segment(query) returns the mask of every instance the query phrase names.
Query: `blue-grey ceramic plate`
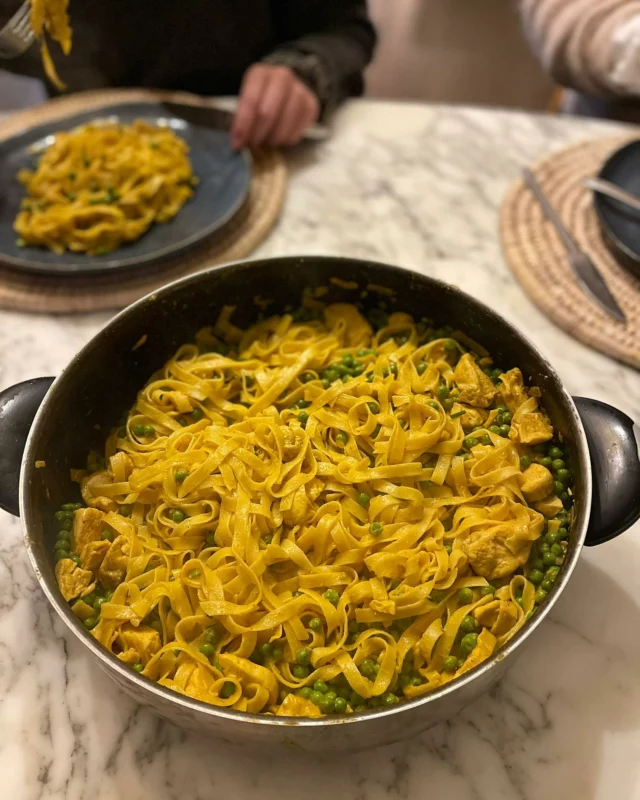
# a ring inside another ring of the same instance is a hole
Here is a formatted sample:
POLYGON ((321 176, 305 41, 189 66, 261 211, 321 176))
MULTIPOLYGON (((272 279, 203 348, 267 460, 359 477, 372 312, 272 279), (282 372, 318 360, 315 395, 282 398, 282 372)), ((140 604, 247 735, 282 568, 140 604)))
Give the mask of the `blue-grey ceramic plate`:
POLYGON ((168 108, 159 103, 130 103, 111 106, 72 116, 36 127, 0 143, 0 265, 24 272, 72 276, 104 274, 147 267, 185 252, 201 243, 228 222, 241 207, 248 193, 251 179, 251 159, 248 152, 236 153, 228 145, 228 116, 223 112, 207 111, 206 124, 197 124, 175 112, 175 105, 168 108), (153 124, 169 125, 188 143, 193 170, 200 181, 193 196, 171 222, 155 225, 138 241, 123 246, 104 256, 91 256, 66 252, 61 255, 36 247, 18 248, 13 224, 25 189, 16 179, 19 168, 31 166, 34 157, 51 143, 53 133, 62 130, 69 130, 91 121, 108 119, 128 124, 140 118, 153 124))

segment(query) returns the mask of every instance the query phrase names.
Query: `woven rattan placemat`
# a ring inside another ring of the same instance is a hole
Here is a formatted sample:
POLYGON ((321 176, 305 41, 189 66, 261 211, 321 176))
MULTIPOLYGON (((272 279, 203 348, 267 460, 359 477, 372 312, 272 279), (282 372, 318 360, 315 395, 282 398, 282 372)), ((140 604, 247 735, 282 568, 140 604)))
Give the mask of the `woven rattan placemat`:
MULTIPOLYGON (((123 275, 65 279, 43 276, 24 276, 17 272, 2 267, 0 255, 0 308, 47 313, 83 312, 122 307, 175 278, 221 263, 246 257, 265 239, 279 217, 287 186, 287 168, 283 157, 278 151, 260 149, 253 151, 254 172, 247 201, 231 221, 199 248, 149 269, 123 275)), ((183 93, 155 92, 144 90, 110 90, 71 95, 16 114, 0 123, 0 140, 17 134, 29 127, 69 116, 80 112, 128 102, 183 102, 197 105, 205 102, 198 97, 183 93)))
POLYGON ((532 170, 555 209, 582 249, 592 258, 627 317, 627 325, 620 324, 608 316, 581 290, 569 265, 564 247, 553 226, 548 222, 533 195, 520 179, 510 187, 502 204, 500 225, 503 250, 508 264, 533 302, 560 327, 586 344, 640 370, 640 282, 619 265, 604 243, 593 206, 591 193, 581 185, 585 178, 595 176, 600 170, 605 160, 617 149, 632 139, 640 138, 638 134, 603 138, 583 142, 545 157, 532 166, 532 170))

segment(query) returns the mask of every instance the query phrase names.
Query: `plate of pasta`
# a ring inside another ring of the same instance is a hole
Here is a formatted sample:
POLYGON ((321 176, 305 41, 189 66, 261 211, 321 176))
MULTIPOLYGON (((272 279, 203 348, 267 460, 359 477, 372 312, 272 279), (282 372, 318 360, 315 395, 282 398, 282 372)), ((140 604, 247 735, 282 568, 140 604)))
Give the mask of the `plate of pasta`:
POLYGON ((41 126, 0 143, 0 176, 4 190, 0 207, 0 260, 9 267, 30 272, 71 275, 104 273, 152 265, 200 244, 230 220, 246 199, 251 179, 251 155, 232 151, 222 123, 220 129, 196 125, 170 112, 158 103, 130 103, 81 114, 41 126))

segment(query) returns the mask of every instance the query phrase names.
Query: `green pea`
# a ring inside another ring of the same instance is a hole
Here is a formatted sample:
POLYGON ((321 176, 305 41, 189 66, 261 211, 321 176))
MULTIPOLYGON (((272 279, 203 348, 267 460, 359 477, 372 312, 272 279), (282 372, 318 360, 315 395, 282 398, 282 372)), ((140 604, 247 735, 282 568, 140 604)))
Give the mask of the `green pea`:
POLYGON ((132 505, 128 504, 124 504, 119 507, 119 511, 120 515, 127 517, 131 515, 132 511, 132 505))
POLYGON ((113 541, 114 536, 113 532, 107 529, 103 529, 101 532, 101 539, 107 541, 113 541))
POLYGON ((417 676, 414 676, 411 681, 411 685, 415 686, 419 686, 422 685, 422 681, 421 677, 417 676))
POLYGON ((179 509, 174 509, 169 512, 169 516, 172 520, 174 522, 179 524, 184 521, 185 515, 183 511, 179 509))
POLYGON ((312 693, 312 689, 309 687, 303 687, 296 691, 298 695, 308 700, 310 697, 312 693))
POLYGON ((80 557, 76 554, 74 554, 70 556, 70 559, 76 563, 76 565, 81 566, 81 561, 80 557))
POLYGON ((473 593, 470 588, 466 587, 459 590, 458 595, 459 602, 463 605, 470 604, 473 600, 473 593))
POLYGON ((337 696, 334 702, 334 713, 339 714, 344 714, 347 709, 347 700, 341 696, 337 696))
POLYGON ((454 352, 458 350, 458 346, 456 341, 451 339, 447 339, 443 344, 444 350, 450 353, 454 352))
POLYGON ((547 544, 551 546, 557 542, 557 533, 552 531, 548 531, 545 535, 544 539, 547 544))
POLYGON ((548 545, 543 541, 539 541, 538 544, 538 549, 542 557, 546 552, 550 552, 550 545, 548 545))
POLYGON ((440 405, 435 401, 429 401, 428 404, 431 408, 438 410, 440 409, 440 405))
POLYGON ((200 570, 196 569, 189 571, 188 577, 194 580, 198 579, 201 575, 201 574, 200 570))
POLYGON ((552 581, 551 581, 546 578, 540 583, 540 588, 546 592, 550 591, 553 585, 552 581))
POLYGON ((59 550, 54 552, 54 559, 56 563, 66 558, 70 558, 69 552, 61 550, 59 550))
POLYGON ((557 558, 555 554, 551 552, 548 552, 543 555, 543 563, 546 567, 556 565, 557 558))
POLYGON ((485 434, 481 439, 481 444, 485 445, 486 446, 490 446, 492 443, 492 441, 488 434, 485 434))
POLYGON ((477 627, 476 622, 473 616, 467 615, 463 620, 460 626, 460 630, 461 630, 465 633, 472 633, 476 631, 477 627))
POLYGON ((332 604, 336 607, 340 599, 339 593, 334 589, 329 589, 325 591, 323 596, 332 604))
POLYGON ((563 493, 565 488, 563 483, 560 481, 555 481, 554 484, 554 490, 557 495, 559 495, 563 493))
POLYGON ((357 503, 363 507, 367 507, 369 504, 371 499, 369 494, 363 492, 357 495, 357 503))
POLYGON ((379 405, 375 402, 367 402, 367 406, 371 412, 373 414, 377 414, 379 411, 379 405))
POLYGON ((529 575, 529 579, 531 583, 535 585, 539 585, 543 580, 544 576, 541 570, 537 569, 532 569, 529 575))
POLYGON ((418 374, 418 375, 422 376, 425 372, 427 368, 427 366, 425 362, 421 361, 416 364, 416 370, 418 374))
POLYGON ((379 424, 377 424, 372 434, 372 438, 377 438, 381 430, 382 426, 379 424))
POLYGON ((309 418, 309 414, 305 411, 301 411, 298 415, 297 420, 303 425, 305 425, 309 418))
POLYGON ((556 446, 551 446, 548 451, 548 456, 553 459, 562 459, 563 453, 561 449, 556 446))
POLYGON ((326 378, 323 378, 321 381, 322 388, 325 390, 329 388, 331 384, 330 385, 330 381, 326 378))
POLYGON ((545 578, 553 583, 557 578, 560 571, 560 567, 556 566, 552 566, 546 571, 545 578))
POLYGON ((569 470, 565 468, 562 468, 557 470, 556 476, 558 481, 563 482, 567 482, 570 478, 571 474, 569 470))
POLYGON ((213 645, 209 643, 205 643, 200 646, 199 651, 203 655, 208 658, 216 651, 213 645))
POLYGON ((450 397, 450 390, 447 385, 441 384, 443 385, 438 386, 436 390, 436 394, 441 401, 445 399, 450 397))
POLYGON ((155 432, 155 427, 151 425, 145 425, 144 428, 144 436, 146 437, 150 437, 154 435, 156 431, 155 432))
POLYGON ((493 425, 488 428, 489 432, 490 432, 496 435, 500 435, 500 427, 497 425, 493 425))
POLYGON ((364 711, 368 710, 366 705, 363 703, 358 705, 352 708, 355 713, 365 712, 364 711))
POLYGON ((391 362, 389 368, 392 375, 396 378, 397 378, 398 374, 398 367, 396 363, 395 362, 391 362))
POLYGON ((383 525, 377 521, 372 523, 369 527, 370 533, 374 536, 380 536, 383 531, 383 525))
POLYGON ((314 681, 313 687, 314 691, 321 692, 319 693, 325 694, 329 692, 329 688, 326 682, 320 680, 314 681))
POLYGON ((235 684, 230 681, 226 681, 223 685, 220 691, 219 696, 222 698, 227 699, 231 697, 234 693, 236 689, 235 684))
POLYGON ((68 552, 70 549, 70 544, 68 540, 62 539, 58 539, 54 546, 54 551, 63 551, 68 552))
POLYGON ((494 588, 490 586, 486 586, 481 588, 480 593, 482 597, 494 594, 494 588))
POLYGON ((322 701, 324 697, 322 693, 316 691, 312 691, 308 699, 315 705, 319 706, 322 701))
POLYGON ((565 527, 560 527, 556 532, 556 536, 558 541, 562 541, 567 539, 569 535, 569 530, 565 527))
POLYGON ((215 535, 214 534, 210 534, 206 539, 205 544, 208 547, 215 547, 216 545, 215 535))
POLYGON ((308 372, 301 375, 300 376, 300 380, 302 383, 306 383, 311 381, 315 379, 315 377, 312 373, 308 372))
POLYGON ((101 609, 103 604, 109 601, 104 597, 97 597, 92 605, 97 614, 101 613, 101 609))
POLYGON ((89 616, 91 617, 86 618, 83 622, 84 627, 88 630, 92 630, 96 626, 98 622, 98 618, 94 616, 89 616))
POLYGON ((342 443, 340 444, 346 445, 349 439, 349 437, 347 433, 343 431, 340 431, 336 436, 336 441, 342 443))
POLYGON ((296 656, 296 660, 298 664, 304 666, 308 666, 311 660, 312 652, 311 648, 307 647, 302 647, 297 650, 296 656))
POLYGON ((63 540, 68 541, 70 544, 72 539, 72 535, 71 531, 61 530, 59 530, 57 534, 57 539, 59 540, 63 540))
POLYGON ((467 633, 462 639, 460 645, 462 652, 467 654, 471 653, 477 644, 478 638, 478 634, 474 633, 467 633))
POLYGON ((323 626, 323 621, 320 617, 315 617, 310 620, 308 624, 309 628, 315 631, 320 631, 323 626))
POLYGON ((399 698, 394 694, 390 692, 386 692, 388 693, 383 694, 381 698, 381 706, 391 706, 396 704, 399 702, 399 698))
POLYGON ((528 456, 522 456, 520 459, 520 467, 522 471, 526 470, 531 464, 531 458, 528 456))
POLYGON ((143 672, 144 668, 144 665, 139 662, 133 665, 134 672, 135 671, 139 673, 143 672))
POLYGON ((145 426, 142 424, 137 424, 131 427, 134 434, 135 435, 139 437, 140 437, 144 436, 144 432, 145 426))
POLYGON ((541 588, 540 588, 536 591, 535 596, 535 600, 538 604, 542 603, 546 596, 547 596, 547 592, 545 591, 541 588))
POLYGON ((446 592, 441 590, 432 590, 430 594, 430 598, 434 603, 438 604, 444 600, 446 596, 446 592))
POLYGON ((355 620, 353 619, 348 621, 348 630, 350 634, 354 635, 360 632, 360 627, 359 623, 355 620))
POLYGON ((272 657, 275 662, 279 662, 283 660, 284 654, 283 648, 279 646, 274 646, 272 652, 272 657))
POLYGON ((271 657, 272 653, 272 647, 270 643, 266 642, 260 644, 258 648, 258 655, 263 659, 267 659, 271 657))
POLYGON ((182 483, 187 478, 189 474, 188 470, 182 469, 177 469, 175 473, 175 479, 176 483, 182 483))
POLYGON ((508 437, 509 435, 510 430, 510 426, 505 424, 506 425, 503 425, 499 426, 499 435, 503 437, 508 437))
POLYGON ((451 411, 453 407, 454 402, 451 398, 447 398, 443 400, 442 401, 442 406, 445 411, 451 411))
POLYGON ((367 658, 360 664, 359 669, 362 675, 370 679, 374 679, 377 673, 376 666, 377 666, 373 660, 367 658))
POLYGON ((324 374, 326 379, 331 383, 335 382, 338 379, 339 375, 335 368, 328 368, 324 374))
POLYGON ((453 673, 457 671, 458 667, 458 659, 454 656, 449 656, 444 659, 444 669, 446 672, 453 673))
POLYGON ((552 459, 548 457, 542 457, 538 459, 537 459, 539 464, 549 469, 552 465, 552 459))
POLYGON ((502 374, 503 374, 501 369, 497 368, 493 370, 492 369, 491 376, 494 382, 496 382, 500 380, 502 374))
POLYGON ((303 665, 297 664, 291 668, 292 675, 297 679, 303 679, 308 677, 310 671, 308 667, 303 665))
POLYGON ((556 543, 551 546, 551 553, 557 557, 561 557, 564 556, 564 550, 560 544, 556 543))
POLYGON ((464 444, 469 450, 478 445, 479 443, 478 439, 474 437, 468 437, 464 439, 464 444))
POLYGON ((215 644, 219 638, 218 631, 215 627, 210 627, 204 632, 204 636, 206 641, 211 644, 215 644))
POLYGON ((59 529, 65 531, 70 532, 73 527, 73 519, 65 519, 58 522, 59 529))

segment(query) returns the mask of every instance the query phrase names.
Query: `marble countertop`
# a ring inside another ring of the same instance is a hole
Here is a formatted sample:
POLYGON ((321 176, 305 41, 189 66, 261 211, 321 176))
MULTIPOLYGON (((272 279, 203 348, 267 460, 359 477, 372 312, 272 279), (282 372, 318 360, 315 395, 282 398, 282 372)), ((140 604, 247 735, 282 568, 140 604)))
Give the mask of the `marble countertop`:
MULTIPOLYGON (((49 609, 29 566, 18 521, 0 511, 0 796, 9 800, 197 800, 227 798, 370 800, 445 798, 449 800, 640 799, 640 591, 640 525, 613 542, 585 552, 567 590, 539 632, 537 645, 513 666, 499 686, 456 718, 415 740, 369 753, 337 759, 277 759, 227 751, 217 743, 181 731, 137 705, 103 675, 49 609)), ((640 375, 589 349, 554 327, 529 301, 502 261, 497 234, 498 210, 503 193, 523 165, 547 151, 576 140, 617 129, 605 123, 484 110, 356 101, 347 106, 336 119, 335 136, 321 144, 305 145, 291 156, 291 185, 281 223, 255 255, 324 253, 373 258, 411 267, 464 287, 518 326, 549 356, 572 393, 609 401, 640 421, 640 375)), ((0 389, 30 377, 55 374, 110 317, 106 314, 50 317, 0 312, 0 389)))

